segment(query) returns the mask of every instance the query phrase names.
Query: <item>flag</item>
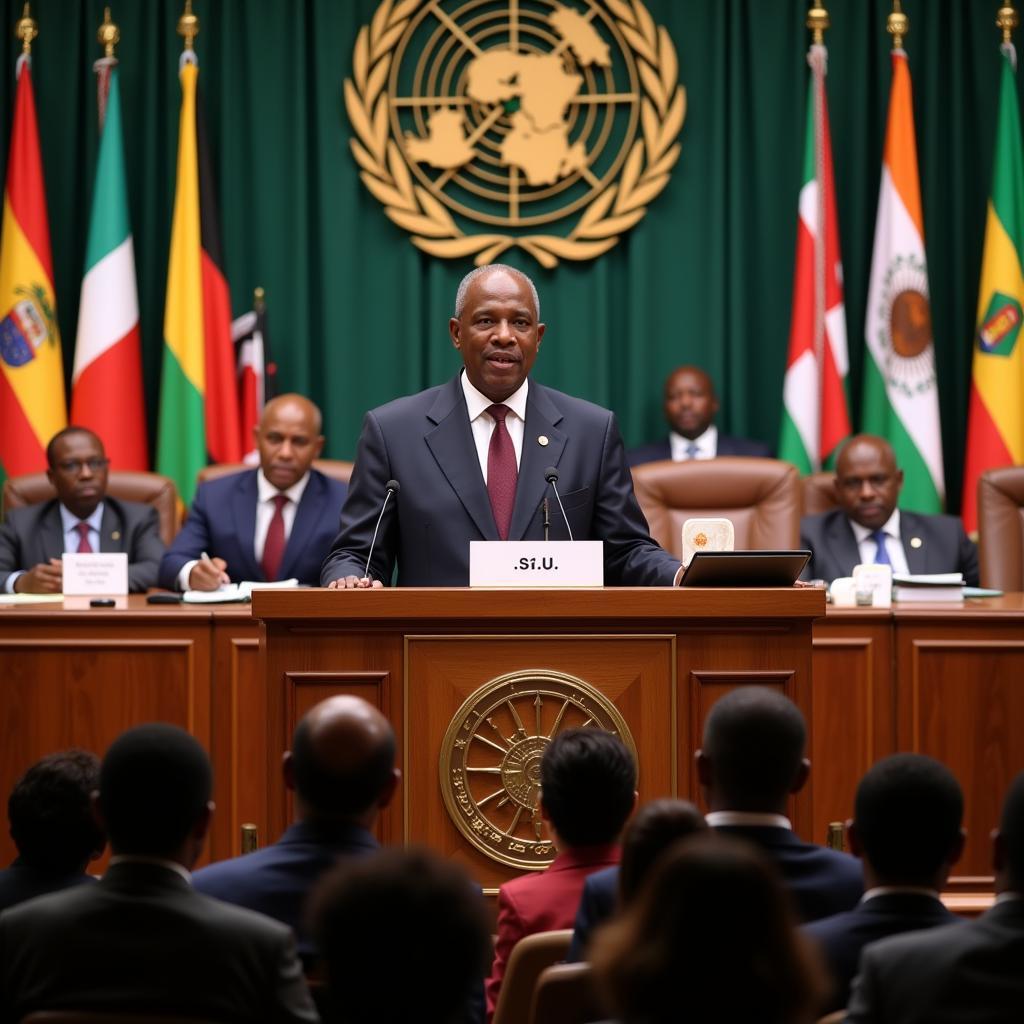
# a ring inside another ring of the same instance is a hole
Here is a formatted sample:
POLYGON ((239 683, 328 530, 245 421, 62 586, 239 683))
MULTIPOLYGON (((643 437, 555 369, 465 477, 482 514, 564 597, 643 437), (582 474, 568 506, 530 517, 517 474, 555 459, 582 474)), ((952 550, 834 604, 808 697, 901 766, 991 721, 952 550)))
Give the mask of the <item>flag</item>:
POLYGON ((101 77, 109 77, 106 90, 106 112, 101 135, 81 294, 73 376, 71 418, 74 423, 89 428, 103 439, 105 450, 116 470, 148 470, 148 458, 133 239, 128 214, 118 70, 102 60, 97 69, 101 77))
POLYGON ((266 334, 265 307, 262 297, 262 289, 258 289, 253 309, 232 321, 232 337, 236 350, 241 432, 245 453, 244 462, 255 465, 259 460, 254 438, 254 431, 259 422, 266 402, 272 396, 271 392, 274 367, 270 360, 266 334))
POLYGON ((157 452, 158 471, 174 479, 184 502, 189 503, 194 493, 196 473, 211 459, 216 462, 239 462, 242 454, 228 290, 224 272, 212 170, 198 90, 198 64, 190 50, 183 59, 180 74, 182 90, 175 197, 168 268, 157 452))
POLYGON ((892 53, 892 81, 865 324, 867 354, 865 359, 862 416, 863 430, 887 438, 905 475, 899 505, 923 513, 940 513, 944 500, 944 481, 935 362, 909 68, 905 51, 896 48, 892 53))
POLYGON ((799 199, 796 256, 788 358, 784 384, 784 404, 778 456, 795 464, 802 474, 818 471, 832 459, 840 442, 851 433, 846 387, 848 367, 846 324, 825 77, 827 58, 826 47, 812 44, 807 58, 811 68, 808 93, 803 182, 799 199))
POLYGON ((988 206, 979 294, 968 420, 962 513, 966 530, 977 530, 977 480, 986 469, 1024 463, 1024 341, 1020 337, 1024 300, 1024 157, 1022 150, 1020 116, 1015 79, 1015 55, 1012 46, 1004 46, 996 135, 992 189, 988 206))
POLYGON ((67 425, 61 345, 56 315, 50 240, 30 60, 24 54, 18 59, 15 107, 9 153, 0 244, 0 458, 0 478, 45 470, 45 448, 50 438, 67 425))

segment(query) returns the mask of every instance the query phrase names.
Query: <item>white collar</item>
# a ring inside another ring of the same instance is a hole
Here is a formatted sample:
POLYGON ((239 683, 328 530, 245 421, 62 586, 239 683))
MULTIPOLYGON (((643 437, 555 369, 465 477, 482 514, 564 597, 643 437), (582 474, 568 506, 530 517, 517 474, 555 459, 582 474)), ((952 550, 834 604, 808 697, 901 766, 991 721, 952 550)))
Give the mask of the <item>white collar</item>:
POLYGON ((878 897, 893 894, 911 894, 928 896, 936 900, 940 900, 940 893, 928 887, 891 885, 887 886, 875 886, 867 891, 862 895, 860 902, 862 903, 878 897))
MULTIPOLYGON (((900 512, 897 507, 882 528, 882 532, 888 537, 900 540, 900 512)), ((849 518, 850 524, 854 532, 858 544, 872 537, 875 531, 858 523, 849 518)))
POLYGON ((717 454, 718 438, 717 427, 713 422, 703 433, 692 439, 687 438, 672 429, 670 433, 670 446, 675 449, 678 445, 680 450, 685 452, 691 444, 696 445, 701 453, 709 453, 712 458, 717 454))
POLYGON ((772 827, 792 830, 792 822, 785 816, 771 813, 749 812, 723 810, 710 812, 705 816, 705 820, 710 827, 734 826, 753 827, 772 827))
POLYGON ((995 902, 997 904, 1014 901, 1019 901, 1024 899, 1024 893, 1013 890, 1008 890, 997 895, 995 902))
POLYGON ((179 862, 163 858, 138 855, 114 855, 109 862, 109 866, 113 867, 120 864, 145 864, 163 867, 176 873, 191 886, 192 880, 192 874, 179 862))
MULTIPOLYGON (((467 405, 470 422, 474 421, 492 405, 496 404, 476 388, 470 381, 467 374, 463 371, 460 378, 467 405)), ((527 377, 517 390, 502 403, 512 411, 521 421, 525 421, 529 381, 527 377)))
POLYGON ((86 522, 92 530, 100 534, 104 504, 101 500, 92 513, 85 520, 80 519, 60 502, 59 507, 63 531, 66 534, 76 529, 79 522, 86 522))
POLYGON ((269 501, 279 494, 285 494, 297 507, 301 499, 310 477, 309 470, 294 484, 286 490, 281 491, 267 480, 261 467, 257 471, 258 502, 262 503, 269 501))

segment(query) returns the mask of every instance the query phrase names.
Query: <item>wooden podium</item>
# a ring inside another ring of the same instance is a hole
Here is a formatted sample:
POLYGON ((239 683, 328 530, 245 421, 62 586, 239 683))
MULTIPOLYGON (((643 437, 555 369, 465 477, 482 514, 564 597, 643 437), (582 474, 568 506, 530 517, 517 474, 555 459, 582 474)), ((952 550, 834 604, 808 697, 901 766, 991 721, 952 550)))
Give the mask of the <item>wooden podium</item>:
MULTIPOLYGON (((523 787, 535 779, 540 736, 565 725, 583 724, 603 707, 625 725, 637 751, 641 801, 674 794, 696 800, 699 794, 692 766, 707 711, 719 696, 738 685, 759 684, 782 690, 811 718, 811 627, 826 608, 822 589, 695 589, 513 590, 411 588, 355 591, 258 591, 253 596, 253 615, 262 620, 260 651, 266 713, 267 835, 277 836, 291 820, 290 801, 278 767, 298 718, 315 703, 333 693, 355 693, 379 708, 394 723, 404 784, 379 829, 384 842, 423 843, 461 862, 486 887, 495 886, 524 868, 482 853, 502 840, 466 808, 463 813, 478 831, 469 837, 454 824, 464 795, 457 789, 445 799, 441 761, 479 725, 483 738, 471 746, 481 765, 464 769, 494 783, 514 775, 523 787), (512 690, 499 692, 494 710, 466 712, 474 696, 498 679, 511 679, 512 690), (515 685, 525 678, 530 700, 520 700, 515 685), (508 765, 516 739, 521 739, 513 768, 508 765), (555 687, 529 687, 538 676, 555 687)), ((792 803, 793 827, 808 838, 823 840, 821 825, 812 820, 812 789, 806 788, 792 803)), ((473 800, 492 809, 510 802, 480 789, 473 800)), ((530 831, 529 812, 520 813, 513 824, 530 831)))

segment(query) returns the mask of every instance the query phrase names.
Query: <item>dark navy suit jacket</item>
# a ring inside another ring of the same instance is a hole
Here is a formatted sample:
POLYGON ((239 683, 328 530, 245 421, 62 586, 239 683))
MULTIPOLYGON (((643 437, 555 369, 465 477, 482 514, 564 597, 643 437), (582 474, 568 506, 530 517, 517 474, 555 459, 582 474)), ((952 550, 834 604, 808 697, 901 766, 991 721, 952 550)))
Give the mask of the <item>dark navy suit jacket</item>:
POLYGON ((855 976, 862 949, 870 943, 887 936, 961 922, 936 898, 923 893, 896 892, 881 894, 857 905, 853 910, 833 915, 805 925, 803 931, 821 947, 831 972, 834 988, 828 1005, 821 1010, 822 1015, 844 1008, 848 1002, 850 986, 855 976))
POLYGON ((585 959, 586 948, 593 930, 608 919, 614 914, 617 904, 619 881, 619 866, 615 865, 596 872, 585 880, 573 927, 573 936, 565 962, 578 962, 585 959))
MULTIPOLYGON (((253 469, 200 484, 185 523, 160 563, 159 586, 176 590, 176 579, 185 564, 206 552, 227 562, 227 571, 233 581, 265 581, 265 575, 253 552, 258 495, 257 472, 253 469)), ((318 585, 321 564, 337 528, 338 518, 346 493, 346 485, 312 469, 298 507, 279 570, 279 579, 297 577, 302 585, 318 585)))
POLYGON ((90 884, 96 881, 94 877, 84 873, 57 875, 43 871, 24 863, 19 856, 7 870, 0 871, 0 912, 37 896, 66 889, 81 884, 90 884))
MULTIPOLYGON (((719 432, 715 456, 772 457, 772 451, 768 445, 760 441, 720 434, 719 432)), ((632 449, 627 452, 627 462, 630 467, 649 462, 668 460, 672 458, 670 439, 666 436, 662 440, 632 449)))
MULTIPOLYGON (((340 529, 321 574, 322 584, 350 575, 362 577, 388 479, 398 480, 402 491, 390 501, 380 524, 370 575, 388 585, 397 560, 399 586, 467 586, 469 575, 469 541, 499 539, 473 438, 462 386, 458 375, 445 384, 372 410, 366 415, 340 529)), ((653 541, 635 498, 614 414, 604 409, 530 381, 528 393, 524 438, 509 540, 543 539, 542 501, 551 495, 551 540, 569 538, 544 472, 551 465, 559 471, 558 487, 575 539, 603 540, 606 585, 672 585, 680 564, 653 541)))

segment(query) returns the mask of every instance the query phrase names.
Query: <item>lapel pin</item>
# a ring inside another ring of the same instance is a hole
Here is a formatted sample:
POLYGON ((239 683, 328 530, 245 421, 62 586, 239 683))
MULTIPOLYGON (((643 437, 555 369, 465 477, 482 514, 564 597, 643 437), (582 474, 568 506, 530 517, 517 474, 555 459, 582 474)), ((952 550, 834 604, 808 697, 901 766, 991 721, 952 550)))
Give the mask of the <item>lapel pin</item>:
POLYGON ((120 531, 114 530, 111 534, 111 539, 116 541, 120 539, 121 535, 120 531))
POLYGON ((915 536, 911 538, 910 543, 911 547, 917 549, 922 547, 923 542, 920 538, 915 536))
POLYGON ((549 443, 549 438, 545 435, 541 434, 543 435, 539 435, 537 439, 539 444, 542 446, 547 446, 549 443))

